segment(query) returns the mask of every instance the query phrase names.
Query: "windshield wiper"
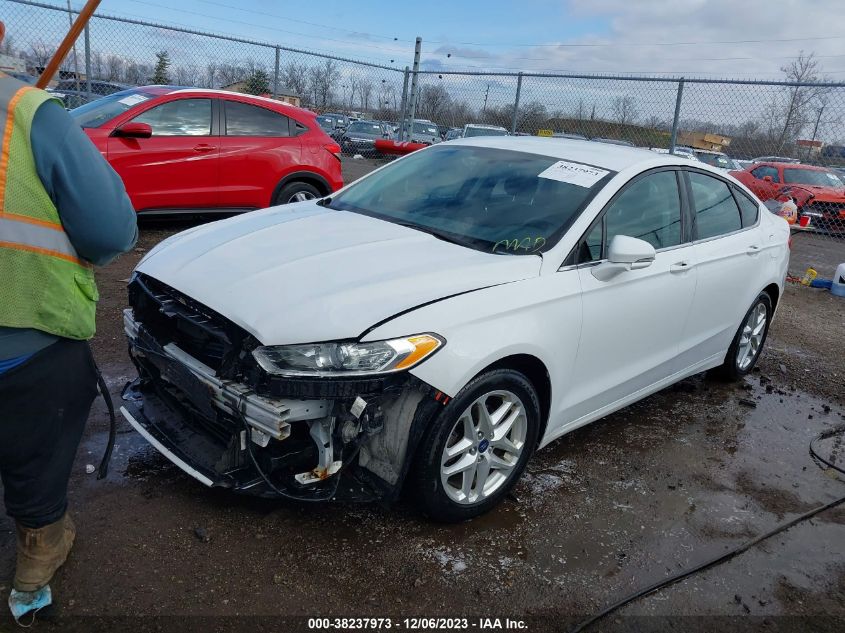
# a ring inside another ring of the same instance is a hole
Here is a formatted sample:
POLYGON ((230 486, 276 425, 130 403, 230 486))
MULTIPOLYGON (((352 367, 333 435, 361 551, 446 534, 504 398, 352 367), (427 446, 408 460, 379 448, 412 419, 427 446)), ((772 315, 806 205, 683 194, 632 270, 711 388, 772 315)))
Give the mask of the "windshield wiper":
POLYGON ((462 246, 472 248, 477 247, 480 240, 475 240, 471 238, 462 239, 448 232, 443 232, 433 228, 420 225, 414 223, 394 220, 390 221, 401 226, 423 232, 443 241, 462 246))

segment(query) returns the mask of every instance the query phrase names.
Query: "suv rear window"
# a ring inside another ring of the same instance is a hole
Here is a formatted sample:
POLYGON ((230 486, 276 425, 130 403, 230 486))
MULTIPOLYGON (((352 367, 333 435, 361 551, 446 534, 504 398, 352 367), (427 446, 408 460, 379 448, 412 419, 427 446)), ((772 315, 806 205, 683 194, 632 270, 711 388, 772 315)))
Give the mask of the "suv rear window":
POLYGON ((225 107, 226 135, 231 136, 280 137, 291 137, 290 121, 288 117, 265 108, 241 102, 225 100, 225 107))

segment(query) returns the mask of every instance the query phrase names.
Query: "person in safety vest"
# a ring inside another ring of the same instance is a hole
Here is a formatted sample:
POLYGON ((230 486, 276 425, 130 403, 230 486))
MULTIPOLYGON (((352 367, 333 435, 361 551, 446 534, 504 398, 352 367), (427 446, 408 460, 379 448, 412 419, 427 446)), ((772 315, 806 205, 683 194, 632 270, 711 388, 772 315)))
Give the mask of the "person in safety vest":
MULTIPOLYGON (((2 149, 0 155, 0 468, 7 514, 15 520, 17 539, 16 569, 9 604, 15 617, 49 602, 49 584, 56 570, 64 563, 73 544, 76 529, 67 512, 67 489, 71 468, 97 388, 97 374, 88 341, 95 334, 95 309, 98 298, 93 266, 105 264, 135 246, 138 220, 121 181, 69 113, 47 93, 0 72, 0 124, 2 128, 2 149)), ((0 21, 0 42, 5 34, 5 25, 0 21)))

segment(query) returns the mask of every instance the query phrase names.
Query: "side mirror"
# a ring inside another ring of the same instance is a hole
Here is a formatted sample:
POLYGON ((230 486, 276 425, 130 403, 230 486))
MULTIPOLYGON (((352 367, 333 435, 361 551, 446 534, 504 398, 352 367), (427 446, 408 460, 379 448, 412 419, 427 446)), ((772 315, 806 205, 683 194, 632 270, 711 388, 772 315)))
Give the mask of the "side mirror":
POLYGON ((127 138, 150 138, 153 133, 152 127, 149 124, 140 122, 128 122, 117 128, 113 131, 113 136, 127 138))
POLYGON ((654 247, 646 241, 640 239, 622 235, 617 235, 611 241, 608 251, 608 260, 593 267, 591 272, 599 281, 608 281, 623 272, 648 268, 655 261, 656 253, 654 247))
POLYGON ((764 181, 769 183, 773 182, 773 180, 772 176, 768 175, 767 175, 763 177, 763 179, 764 181))

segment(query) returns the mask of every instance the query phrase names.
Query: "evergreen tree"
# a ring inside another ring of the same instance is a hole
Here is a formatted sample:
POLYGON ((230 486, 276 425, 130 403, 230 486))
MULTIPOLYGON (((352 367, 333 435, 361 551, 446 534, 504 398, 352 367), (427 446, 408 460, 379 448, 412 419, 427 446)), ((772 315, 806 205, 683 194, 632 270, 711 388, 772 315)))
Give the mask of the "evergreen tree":
POLYGON ((270 92, 270 82, 268 74, 263 69, 257 69, 250 73, 245 80, 245 86, 244 90, 247 94, 258 95, 266 94, 270 92))
POLYGON ((169 55, 167 51, 162 51, 156 54, 157 59, 152 80, 153 84, 161 85, 170 84, 170 78, 168 72, 171 63, 169 55))

